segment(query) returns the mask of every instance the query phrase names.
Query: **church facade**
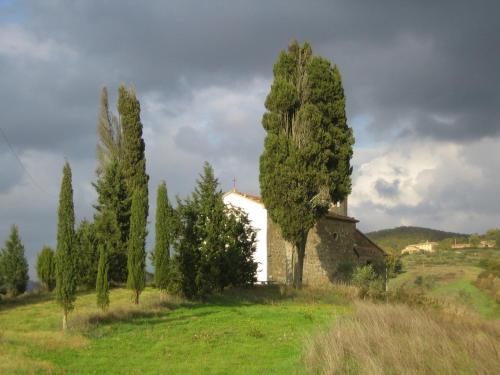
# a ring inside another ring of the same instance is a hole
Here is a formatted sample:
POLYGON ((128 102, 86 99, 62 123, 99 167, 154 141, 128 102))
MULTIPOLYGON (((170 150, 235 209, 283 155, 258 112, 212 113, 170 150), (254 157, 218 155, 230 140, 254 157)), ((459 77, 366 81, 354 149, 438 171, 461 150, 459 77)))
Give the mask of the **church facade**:
MULTIPOLYGON (((356 228, 357 220, 347 215, 347 200, 332 207, 326 216, 319 220, 317 224, 309 231, 304 260, 303 281, 304 285, 315 286, 325 286, 337 279, 343 267, 347 265, 353 266, 371 264, 383 261, 386 255, 384 251, 356 228)), ((234 189, 224 195, 224 203, 240 208, 248 214, 251 224, 257 230, 257 241, 254 259, 258 263, 257 276, 257 281, 263 283, 290 283, 292 279, 292 246, 282 238, 279 227, 270 218, 265 207, 259 197, 239 192, 234 189)))

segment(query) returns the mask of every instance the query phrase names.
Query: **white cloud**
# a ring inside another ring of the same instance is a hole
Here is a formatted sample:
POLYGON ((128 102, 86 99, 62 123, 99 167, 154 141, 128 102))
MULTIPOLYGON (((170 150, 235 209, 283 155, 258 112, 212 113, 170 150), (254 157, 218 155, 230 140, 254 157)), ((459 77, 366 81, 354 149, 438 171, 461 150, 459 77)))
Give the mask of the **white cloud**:
POLYGON ((67 57, 76 55, 75 50, 66 45, 47 38, 41 38, 28 31, 16 24, 7 24, 5 25, 0 25, 0 56, 2 55, 13 58, 25 58, 44 61, 55 60, 63 56, 67 57))
POLYGON ((371 149, 361 149, 356 151, 353 191, 350 200, 351 211, 362 220, 362 226, 370 230, 399 225, 418 225, 467 232, 481 232, 500 223, 500 202, 494 199, 496 187, 500 186, 500 177, 496 174, 497 167, 494 161, 500 159, 500 139, 489 138, 464 145, 426 140, 415 142, 407 140, 389 145, 385 144, 371 149))

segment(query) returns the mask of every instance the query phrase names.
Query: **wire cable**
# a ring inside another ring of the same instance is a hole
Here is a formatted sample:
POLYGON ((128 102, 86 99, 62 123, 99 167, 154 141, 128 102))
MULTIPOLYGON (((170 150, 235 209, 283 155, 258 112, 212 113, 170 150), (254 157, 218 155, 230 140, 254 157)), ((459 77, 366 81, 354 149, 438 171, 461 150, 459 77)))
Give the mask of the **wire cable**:
POLYGON ((15 151, 6 134, 2 128, 0 126, 0 133, 1 133, 4 140, 8 146, 11 152, 14 156, 22 168, 25 173, 31 181, 34 186, 44 193, 53 197, 53 194, 51 194, 42 187, 35 179, 30 173, 20 158, 15 151))

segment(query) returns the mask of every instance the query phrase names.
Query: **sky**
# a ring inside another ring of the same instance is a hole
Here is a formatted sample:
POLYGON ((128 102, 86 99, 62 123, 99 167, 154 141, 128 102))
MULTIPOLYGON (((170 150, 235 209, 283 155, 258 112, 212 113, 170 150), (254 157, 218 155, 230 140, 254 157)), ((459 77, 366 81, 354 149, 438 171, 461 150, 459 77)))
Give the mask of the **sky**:
POLYGON ((292 39, 311 42, 314 52, 336 63, 342 75, 348 119, 356 138, 353 162, 353 190, 349 200, 349 214, 360 220, 359 226, 364 232, 408 224, 466 233, 483 232, 492 227, 500 227, 500 24, 500 2, 492 0, 390 1, 213 0, 204 2, 187 0, 153 1, 112 0, 44 1, 0 0, 0 130, 0 236, 0 244, 7 238, 11 224, 18 224, 31 266, 43 244, 55 246, 57 203, 64 160, 71 162, 77 220, 93 217, 95 166, 96 128, 100 88, 107 86, 114 106, 118 84, 134 85, 140 100, 150 186, 150 224, 154 219, 156 185, 165 179, 171 200, 190 193, 206 159, 213 165, 223 190, 231 189, 234 179, 239 190, 259 195, 258 164, 265 134, 261 124, 265 98, 271 86, 273 62, 292 39))

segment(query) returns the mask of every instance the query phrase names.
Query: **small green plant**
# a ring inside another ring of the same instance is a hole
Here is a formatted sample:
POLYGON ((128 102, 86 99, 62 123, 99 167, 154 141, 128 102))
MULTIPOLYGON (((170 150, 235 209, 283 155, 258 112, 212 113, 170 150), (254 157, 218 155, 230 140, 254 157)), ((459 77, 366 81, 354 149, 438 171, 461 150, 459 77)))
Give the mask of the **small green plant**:
POLYGON ((359 297, 364 298, 368 296, 374 298, 378 298, 382 296, 384 292, 384 283, 382 278, 378 276, 374 269, 372 265, 368 265, 356 268, 353 274, 352 279, 353 284, 359 288, 359 297))

